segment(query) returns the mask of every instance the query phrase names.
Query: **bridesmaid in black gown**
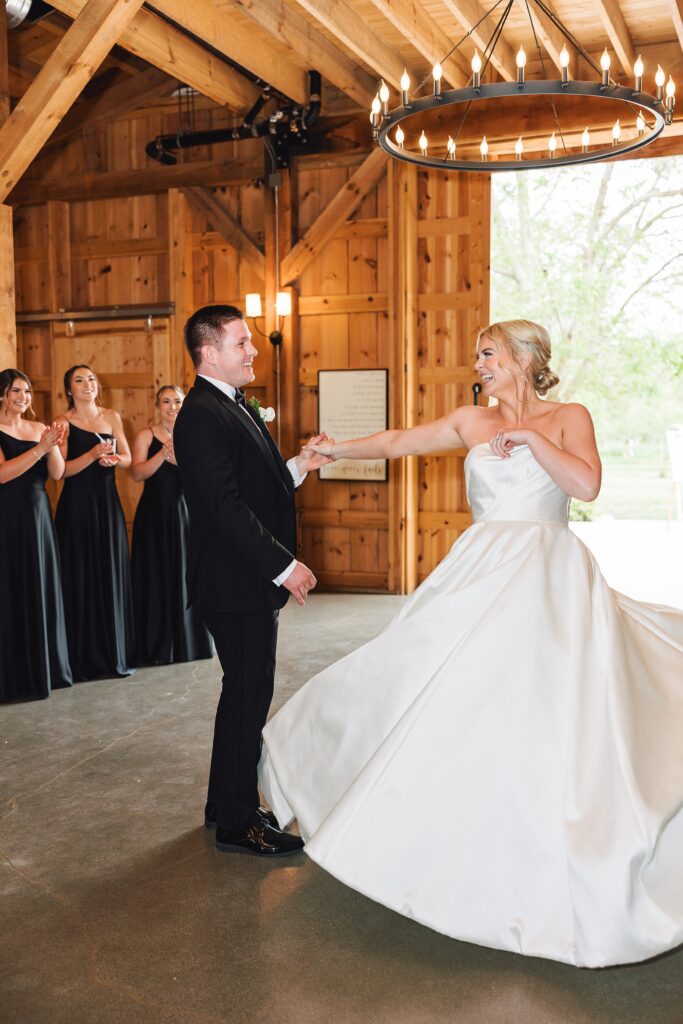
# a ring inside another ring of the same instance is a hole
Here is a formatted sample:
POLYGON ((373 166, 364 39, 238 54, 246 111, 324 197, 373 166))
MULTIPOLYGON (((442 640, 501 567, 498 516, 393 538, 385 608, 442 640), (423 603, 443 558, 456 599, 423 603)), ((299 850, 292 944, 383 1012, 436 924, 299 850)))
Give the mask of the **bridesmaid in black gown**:
POLYGON ((185 579, 189 522, 173 448, 173 427, 184 398, 183 390, 174 385, 164 385, 157 393, 155 402, 159 415, 159 422, 140 431, 134 440, 132 474, 134 480, 145 482, 134 520, 131 557, 135 618, 137 664, 163 664, 190 661, 213 657, 213 648, 210 635, 192 608, 187 610, 187 591, 185 579))
POLYGON ((46 698, 54 688, 71 686, 72 678, 69 662, 56 539, 45 484, 47 477, 58 480, 64 472, 64 462, 58 447, 64 430, 56 424, 49 426, 23 418, 26 412, 31 411, 32 390, 29 377, 14 368, 0 372, 0 568, 0 701, 46 698))
POLYGON ((80 681, 102 677, 128 676, 134 669, 134 632, 131 583, 126 526, 115 482, 116 466, 123 468, 130 466, 131 456, 119 413, 98 405, 99 384, 93 371, 87 366, 74 366, 67 371, 64 381, 69 411, 59 420, 65 424, 66 436, 62 451, 66 461, 65 480, 55 519, 60 549, 68 641, 74 680, 80 681))

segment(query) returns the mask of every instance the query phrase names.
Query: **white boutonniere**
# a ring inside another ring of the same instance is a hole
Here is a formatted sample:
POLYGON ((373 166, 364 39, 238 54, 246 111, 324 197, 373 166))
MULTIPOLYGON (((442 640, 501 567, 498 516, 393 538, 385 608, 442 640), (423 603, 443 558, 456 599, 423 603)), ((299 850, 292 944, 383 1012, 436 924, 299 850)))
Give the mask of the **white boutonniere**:
POLYGON ((248 400, 248 403, 254 411, 258 413, 264 423, 269 423, 275 420, 276 414, 274 408, 270 407, 264 407, 255 396, 251 396, 248 400))

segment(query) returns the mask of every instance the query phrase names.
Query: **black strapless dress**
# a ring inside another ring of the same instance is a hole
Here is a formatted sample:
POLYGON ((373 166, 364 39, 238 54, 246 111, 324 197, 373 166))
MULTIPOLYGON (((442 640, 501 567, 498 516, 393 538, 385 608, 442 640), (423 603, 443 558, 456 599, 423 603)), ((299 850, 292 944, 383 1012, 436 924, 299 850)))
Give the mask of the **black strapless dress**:
MULTIPOLYGON (((72 675, 69 662, 57 543, 45 484, 47 477, 46 459, 42 459, 20 476, 0 486, 0 701, 47 698, 53 689, 72 685, 72 675)), ((0 430, 0 446, 6 460, 14 459, 34 447, 37 442, 17 439, 0 430)))
MULTIPOLYGON (((185 578, 189 527, 188 514, 177 467, 165 461, 154 475, 147 479, 137 508, 133 527, 131 559, 135 618, 137 664, 162 664, 191 661, 213 657, 213 646, 210 636, 194 609, 187 609, 187 591, 185 578)), ((161 442, 154 436, 149 449, 149 457, 156 455, 162 448, 161 442)))
MULTIPOLYGON (((55 520, 60 550, 68 642, 74 681, 81 681, 102 677, 128 676, 134 669, 134 628, 129 556, 125 521, 115 482, 115 467, 103 467, 94 461, 90 466, 66 480, 58 503, 55 520)), ((111 434, 96 434, 78 427, 71 423, 69 430, 67 459, 72 461, 91 449, 100 438, 111 439, 111 434)))

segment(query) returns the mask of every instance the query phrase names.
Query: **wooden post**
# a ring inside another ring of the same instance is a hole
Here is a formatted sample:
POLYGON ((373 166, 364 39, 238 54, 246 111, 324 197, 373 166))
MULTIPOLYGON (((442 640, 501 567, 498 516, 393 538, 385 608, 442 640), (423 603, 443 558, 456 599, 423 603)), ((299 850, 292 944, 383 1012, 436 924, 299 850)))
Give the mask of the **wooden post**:
MULTIPOLYGON (((279 353, 280 369, 280 409, 275 425, 274 435, 285 456, 289 457, 299 449, 299 404, 298 383, 299 341, 297 297, 293 289, 284 287, 280 271, 283 259, 290 253, 293 239, 293 179, 291 170, 280 170, 281 183, 276 191, 269 187, 265 193, 265 325, 266 334, 280 328, 285 336, 279 353), (275 312, 277 290, 290 292, 292 300, 292 315, 282 320, 275 312), (275 246, 277 217, 277 252, 275 246)), ((276 374, 278 354, 267 341, 269 352, 262 351, 261 355, 269 360, 267 379, 269 405, 277 406, 276 374)))
MULTIPOLYGON (((0 292, 0 369, 15 366, 17 361, 17 344, 15 306, 13 217, 11 208, 3 205, 0 208, 0 292)), ((9 86, 9 71, 6 18, 6 9, 4 1, 0 5, 0 128, 9 116, 10 109, 9 86)))
POLYGON ((189 387, 194 379, 194 368, 184 346, 183 333, 184 324, 194 310, 193 283, 192 216, 187 200, 179 189, 168 189, 168 223, 170 299, 175 305, 175 314, 170 318, 169 332, 170 354, 169 363, 173 379, 169 383, 178 383, 185 388, 189 387))
MULTIPOLYGON (((71 261, 70 209, 68 203, 52 201, 47 203, 48 223, 48 245, 47 249, 49 305, 50 311, 55 313, 71 308, 73 303, 72 288, 71 261)), ((55 356, 55 324, 51 323, 49 332, 51 379, 52 385, 48 404, 49 420, 55 417, 64 410, 63 375, 66 368, 55 356)))
MULTIPOLYGON (((390 264, 391 370, 390 375, 395 389, 392 403, 393 427, 408 428, 417 424, 418 367, 417 362, 417 168, 411 165, 393 162, 389 166, 389 242, 390 264)), ((416 588, 418 577, 418 457, 409 457, 396 464, 396 478, 390 490, 390 534, 394 540, 390 554, 389 589, 409 594, 416 588)))

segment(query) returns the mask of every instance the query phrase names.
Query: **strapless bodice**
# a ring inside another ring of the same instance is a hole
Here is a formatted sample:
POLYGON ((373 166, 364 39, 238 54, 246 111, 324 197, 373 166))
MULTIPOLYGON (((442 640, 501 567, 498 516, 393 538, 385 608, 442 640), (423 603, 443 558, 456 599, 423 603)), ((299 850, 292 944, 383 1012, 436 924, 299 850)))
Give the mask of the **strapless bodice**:
POLYGON ((500 521, 534 521, 555 523, 566 525, 568 521, 569 496, 562 491, 535 459, 529 447, 525 445, 513 449, 510 458, 504 460, 492 452, 488 442, 482 442, 470 450, 465 460, 465 474, 468 499, 475 522, 500 521))

